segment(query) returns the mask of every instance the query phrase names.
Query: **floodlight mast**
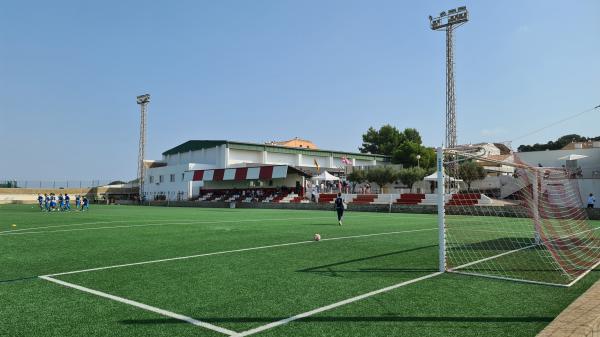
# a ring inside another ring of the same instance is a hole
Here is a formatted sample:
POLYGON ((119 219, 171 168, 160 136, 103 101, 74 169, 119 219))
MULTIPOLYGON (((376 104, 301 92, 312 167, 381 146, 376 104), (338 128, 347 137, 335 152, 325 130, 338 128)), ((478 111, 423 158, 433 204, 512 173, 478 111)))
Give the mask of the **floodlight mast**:
POLYGON ((455 96, 454 66, 453 43, 453 30, 468 21, 468 12, 466 6, 462 6, 457 8, 440 13, 439 17, 434 18, 429 15, 430 25, 431 29, 437 31, 446 31, 446 135, 445 146, 448 148, 455 148, 457 144, 456 125, 455 96))
POLYGON ((144 163, 146 140, 146 122, 147 106, 150 101, 150 94, 145 94, 143 95, 137 96, 137 102, 140 106, 140 137, 139 141, 138 164, 138 176, 139 192, 138 196, 141 203, 144 199, 144 184, 145 168, 144 163))

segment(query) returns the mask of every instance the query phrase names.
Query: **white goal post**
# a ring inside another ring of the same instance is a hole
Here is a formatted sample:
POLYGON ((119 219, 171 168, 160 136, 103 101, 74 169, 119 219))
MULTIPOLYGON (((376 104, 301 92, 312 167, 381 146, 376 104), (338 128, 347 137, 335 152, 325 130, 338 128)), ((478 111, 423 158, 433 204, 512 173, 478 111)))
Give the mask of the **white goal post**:
POLYGON ((439 270, 449 272, 548 285, 571 286, 600 264, 600 226, 591 223, 584 208, 578 184, 566 168, 535 167, 520 161, 517 155, 511 156, 510 160, 487 155, 475 146, 455 149, 437 148, 437 201, 439 236, 439 270))

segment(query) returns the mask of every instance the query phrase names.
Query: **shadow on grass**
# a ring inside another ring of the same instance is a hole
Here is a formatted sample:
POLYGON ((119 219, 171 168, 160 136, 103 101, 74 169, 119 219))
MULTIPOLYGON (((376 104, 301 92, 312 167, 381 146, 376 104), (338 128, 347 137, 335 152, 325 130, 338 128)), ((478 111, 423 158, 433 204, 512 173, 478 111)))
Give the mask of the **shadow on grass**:
MULTIPOLYGON (((397 255, 438 247, 437 243, 436 245, 432 245, 424 246, 387 253, 344 261, 298 270, 296 272, 321 273, 333 273, 330 268, 344 265, 359 262, 397 255)), ((434 272, 438 270, 434 268, 392 268, 388 269, 376 268, 363 268, 365 269, 349 270, 335 270, 335 273, 374 272, 434 272)))
POLYGON ((12 279, 0 280, 0 284, 3 283, 7 283, 18 282, 23 281, 34 280, 38 279, 38 276, 27 276, 29 277, 24 277, 12 279))
POLYGON ((338 217, 334 216, 331 222, 321 223, 299 223, 295 225, 300 226, 324 226, 337 227, 344 228, 344 226, 339 226, 338 221, 337 223, 337 218, 338 217))
MULTIPOLYGON (((319 316, 303 318, 298 322, 435 322, 454 322, 477 323, 521 323, 544 322, 551 322, 555 317, 537 317, 533 316, 515 317, 490 317, 480 316, 470 317, 430 316, 390 316, 319 316)), ((289 317, 233 317, 229 318, 209 317, 199 317, 198 320, 214 324, 219 323, 268 323, 278 321, 289 317)), ((158 324, 171 324, 188 323, 186 322, 169 318, 162 319, 151 319, 123 320, 119 322, 123 324, 133 325, 137 324, 143 325, 158 324)))

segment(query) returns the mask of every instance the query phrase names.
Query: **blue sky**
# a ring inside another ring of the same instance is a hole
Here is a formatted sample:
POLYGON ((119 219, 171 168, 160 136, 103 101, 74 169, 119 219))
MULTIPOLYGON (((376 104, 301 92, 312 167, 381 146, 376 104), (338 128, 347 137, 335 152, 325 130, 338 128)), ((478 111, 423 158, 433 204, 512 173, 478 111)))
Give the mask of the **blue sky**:
MULTIPOLYGON (((466 4, 472 20, 457 31, 455 44, 458 128, 458 143, 511 140, 552 122, 600 104, 600 2, 595 0, 565 1, 312 1, 261 0, 251 1, 6 1, 0 11, 0 172, 0 179, 83 179, 134 178, 136 170, 139 113, 134 96, 150 92, 147 158, 160 159, 162 152, 189 139, 225 139, 254 142, 288 139, 296 136, 313 140, 322 148, 355 151, 361 143, 361 134, 369 127, 390 123, 400 128, 417 127, 427 145, 440 145, 444 137, 445 89, 445 34, 428 29, 428 15, 466 4)), ((522 139, 513 144, 545 142, 567 133, 600 136, 600 110, 522 139)))

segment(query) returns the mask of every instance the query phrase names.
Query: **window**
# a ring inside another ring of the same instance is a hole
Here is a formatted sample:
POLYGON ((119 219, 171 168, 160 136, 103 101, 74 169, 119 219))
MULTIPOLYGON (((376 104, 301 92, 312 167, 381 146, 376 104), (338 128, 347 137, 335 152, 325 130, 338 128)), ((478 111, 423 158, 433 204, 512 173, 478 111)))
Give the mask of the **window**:
POLYGON ((154 176, 149 176, 149 183, 153 183, 154 181, 154 176))
POLYGON ((159 183, 165 182, 164 181, 164 176, 163 175, 159 175, 159 183))
POLYGON ((175 182, 175 174, 170 174, 170 182, 175 182))

